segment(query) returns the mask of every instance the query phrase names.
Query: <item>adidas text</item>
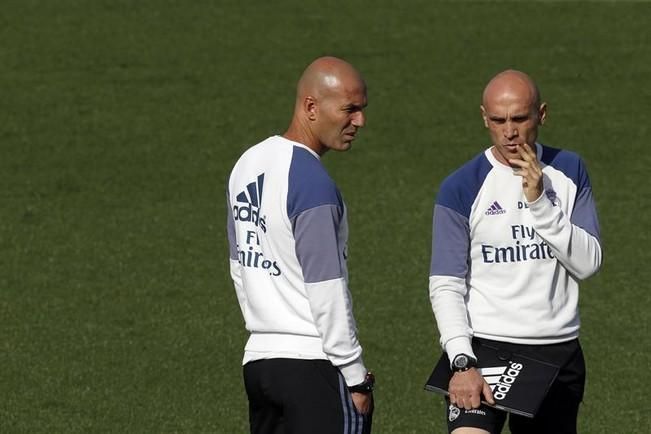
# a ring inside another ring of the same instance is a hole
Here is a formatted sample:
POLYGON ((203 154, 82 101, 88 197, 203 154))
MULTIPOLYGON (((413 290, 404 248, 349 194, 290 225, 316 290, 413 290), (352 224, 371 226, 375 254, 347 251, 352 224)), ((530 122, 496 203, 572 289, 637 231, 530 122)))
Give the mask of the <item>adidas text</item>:
POLYGON ((256 180, 247 184, 246 188, 235 197, 239 205, 233 205, 233 217, 235 221, 250 222, 262 229, 266 234, 266 222, 264 217, 260 215, 260 210, 262 203, 264 180, 264 173, 257 176, 256 180))
POLYGON ((233 212, 234 220, 239 221, 246 222, 250 222, 259 227, 266 233, 266 223, 265 218, 259 216, 259 210, 255 208, 249 203, 241 206, 234 205, 233 212))
POLYGON ((496 400, 503 400, 507 395, 510 390, 511 386, 515 383, 517 377, 520 373, 523 367, 522 363, 511 363, 506 372, 502 375, 497 384, 494 385, 493 391, 493 395, 496 400))

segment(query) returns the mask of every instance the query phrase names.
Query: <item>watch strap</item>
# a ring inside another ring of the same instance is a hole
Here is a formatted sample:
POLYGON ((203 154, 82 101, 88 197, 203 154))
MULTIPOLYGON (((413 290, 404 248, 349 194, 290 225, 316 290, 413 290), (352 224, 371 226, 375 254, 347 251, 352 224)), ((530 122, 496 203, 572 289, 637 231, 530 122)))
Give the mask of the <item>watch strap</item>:
POLYGON ((453 372, 464 372, 472 368, 477 368, 477 359, 469 355, 463 353, 457 355, 452 362, 452 368, 453 372), (464 360, 465 358, 465 362, 460 366, 457 360, 464 360))
POLYGON ((356 385, 350 386, 348 388, 349 392, 354 393, 362 393, 367 394, 372 392, 375 386, 375 378, 374 373, 368 372, 363 382, 356 385))

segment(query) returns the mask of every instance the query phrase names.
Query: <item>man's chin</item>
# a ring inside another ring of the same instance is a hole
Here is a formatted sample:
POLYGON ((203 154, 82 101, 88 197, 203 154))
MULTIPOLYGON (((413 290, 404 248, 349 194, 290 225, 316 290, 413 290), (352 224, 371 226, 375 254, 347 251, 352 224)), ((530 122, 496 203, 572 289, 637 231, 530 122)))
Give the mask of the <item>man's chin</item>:
POLYGON ((334 149, 337 151, 344 152, 349 150, 352 146, 352 141, 346 141, 339 144, 334 149))

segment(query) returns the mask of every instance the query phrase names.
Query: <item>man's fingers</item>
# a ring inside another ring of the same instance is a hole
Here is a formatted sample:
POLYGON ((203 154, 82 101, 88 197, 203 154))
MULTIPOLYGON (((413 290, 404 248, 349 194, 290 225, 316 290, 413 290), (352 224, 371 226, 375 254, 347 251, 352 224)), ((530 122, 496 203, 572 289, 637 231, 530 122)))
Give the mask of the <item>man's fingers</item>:
POLYGON ((541 169, 536 165, 532 162, 527 162, 522 160, 512 159, 508 159, 509 163, 513 166, 517 166, 513 168, 514 174, 520 176, 525 177, 537 175, 539 178, 542 173, 541 169))
POLYGON ((459 408, 464 408, 468 410, 481 407, 482 391, 486 383, 481 376, 476 370, 472 369, 463 373, 455 374, 451 380, 449 389, 450 393, 449 395, 450 403, 459 408))
POLYGON ((373 398, 372 394, 368 394, 356 393, 355 392, 350 395, 358 412, 363 415, 367 414, 370 410, 373 402, 373 398))
POLYGON ((481 396, 478 394, 473 394, 463 397, 455 397, 454 401, 450 397, 450 403, 460 408, 464 408, 468 410, 475 408, 479 408, 481 405, 481 396))
POLYGON ((524 147, 525 146, 517 146, 517 148, 516 148, 520 156, 524 161, 528 161, 531 159, 530 155, 524 147))
POLYGON ((508 161, 511 165, 512 166, 516 166, 519 168, 529 168, 533 166, 533 164, 529 161, 527 161, 519 159, 509 159, 508 161))
POLYGON ((521 160, 510 160, 512 159, 508 160, 512 168, 514 174, 522 176, 523 168, 523 167, 526 163, 521 160))
POLYGON ((513 172, 514 175, 523 177, 524 178, 528 176, 529 172, 528 163, 524 162, 520 160, 509 160, 512 166, 513 172))
POLYGON ((469 410, 473 408, 472 401, 473 400, 469 397, 468 397, 464 399, 464 408, 467 410, 469 410))
POLYGON ((526 143, 525 143, 521 146, 517 148, 522 151, 521 156, 523 151, 526 156, 527 156, 526 160, 534 160, 538 159, 536 154, 533 150, 531 146, 530 146, 526 143))
POLYGON ((485 399, 489 404, 494 405, 495 403, 493 395, 489 385, 485 382, 484 383, 482 393, 485 399))

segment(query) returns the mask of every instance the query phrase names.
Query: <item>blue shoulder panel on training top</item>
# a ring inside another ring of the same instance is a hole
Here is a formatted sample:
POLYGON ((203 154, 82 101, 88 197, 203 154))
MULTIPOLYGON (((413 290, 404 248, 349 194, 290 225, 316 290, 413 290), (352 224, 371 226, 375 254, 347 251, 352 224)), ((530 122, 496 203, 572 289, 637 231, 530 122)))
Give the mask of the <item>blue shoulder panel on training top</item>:
POLYGON ((569 151, 557 149, 542 145, 542 151, 541 162, 547 165, 551 166, 560 171, 573 181, 577 188, 577 193, 586 188, 590 188, 590 182, 583 164, 579 156, 575 153, 569 151))
POLYGON ((475 200, 478 193, 488 174, 493 168, 483 152, 462 166, 446 178, 441 185, 436 200, 436 204, 453 210, 465 217, 469 219, 472 204, 475 200))
POLYGON ((554 168, 560 171, 571 180, 577 187, 575 202, 570 219, 571 223, 580 227, 599 240, 600 238, 600 229, 593 197, 591 185, 587 171, 580 157, 575 153, 568 151, 548 147, 543 145, 543 149, 541 162, 554 168))
POLYGON ((287 204, 287 213, 290 220, 303 211, 323 205, 336 205, 343 213, 343 202, 340 194, 334 182, 318 159, 307 150, 294 145, 292 158, 289 170, 287 204))

